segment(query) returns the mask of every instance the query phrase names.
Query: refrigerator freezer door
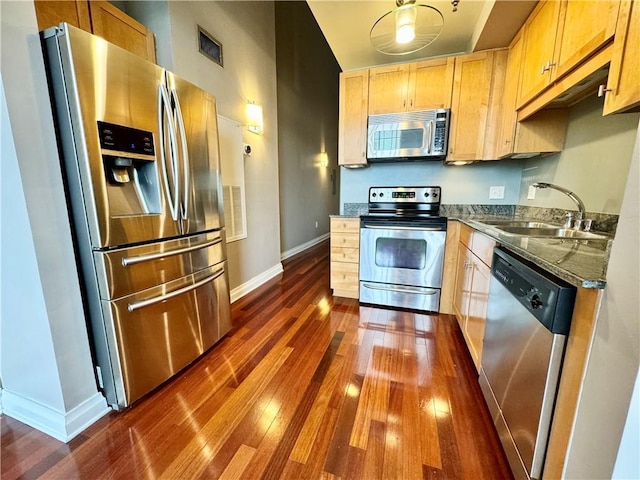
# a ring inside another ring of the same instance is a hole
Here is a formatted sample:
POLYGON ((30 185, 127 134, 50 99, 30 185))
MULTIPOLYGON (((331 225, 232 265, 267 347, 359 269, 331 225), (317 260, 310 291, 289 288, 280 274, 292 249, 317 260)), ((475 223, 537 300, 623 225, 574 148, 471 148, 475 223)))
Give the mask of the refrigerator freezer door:
POLYGON ((72 199, 82 198, 83 202, 73 202, 74 217, 78 228, 86 229, 92 248, 96 249, 155 240, 180 235, 179 226, 172 218, 163 183, 163 174, 160 162, 158 88, 164 82, 165 72, 160 67, 84 31, 62 24, 57 34, 46 39, 46 47, 70 193, 72 199), (109 176, 109 168, 117 159, 117 154, 101 148, 98 126, 98 121, 152 133, 155 152, 143 161, 134 158, 129 167, 133 175, 138 169, 146 190, 153 191, 159 202, 151 210, 142 202, 135 206, 135 195, 129 195, 124 202, 122 193, 127 187, 126 183, 114 182, 109 176))
POLYGON ((223 227, 223 218, 219 213, 222 209, 218 193, 221 189, 216 104, 213 96, 174 74, 167 72, 167 86, 174 115, 178 142, 177 150, 179 159, 177 164, 180 171, 180 215, 183 234, 190 234, 223 227))
POLYGON ((226 272, 226 263, 222 262, 189 276, 113 301, 103 301, 102 306, 107 323, 107 334, 115 345, 110 345, 109 350, 118 354, 118 359, 97 358, 102 370, 108 402, 116 408, 125 407, 149 392, 193 361, 220 338, 219 319, 222 313, 228 314, 228 282, 226 272))
POLYGON ((97 273, 101 300, 112 300, 165 283, 196 272, 225 260, 224 230, 143 245, 107 251, 94 251, 93 255, 97 273))

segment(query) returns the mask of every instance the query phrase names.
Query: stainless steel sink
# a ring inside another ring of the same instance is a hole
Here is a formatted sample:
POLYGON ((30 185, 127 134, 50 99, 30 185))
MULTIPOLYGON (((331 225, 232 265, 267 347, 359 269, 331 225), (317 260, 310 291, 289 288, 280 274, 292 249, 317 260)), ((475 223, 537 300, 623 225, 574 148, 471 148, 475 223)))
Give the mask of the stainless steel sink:
POLYGON ((494 226, 500 229, 507 227, 537 228, 558 228, 558 226, 553 224, 541 222, 533 221, 527 221, 505 220, 484 220, 480 222, 487 225, 494 226))
POLYGON ((599 240, 606 240, 611 238, 609 235, 570 229, 553 226, 536 227, 526 226, 508 226, 496 226, 496 229, 511 235, 520 235, 532 237, 570 238, 572 239, 599 240))

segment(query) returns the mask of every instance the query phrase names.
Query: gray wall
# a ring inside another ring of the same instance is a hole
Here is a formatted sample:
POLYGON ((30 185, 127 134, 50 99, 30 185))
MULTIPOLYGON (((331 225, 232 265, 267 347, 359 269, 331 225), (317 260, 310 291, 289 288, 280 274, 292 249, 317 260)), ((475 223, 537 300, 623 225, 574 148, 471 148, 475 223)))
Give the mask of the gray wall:
POLYGON ((231 288, 236 289, 269 271, 277 271, 280 267, 280 246, 278 164, 278 124, 276 82, 275 15, 274 3, 269 1, 223 2, 219 1, 139 2, 127 7, 127 12, 143 24, 155 29, 159 64, 213 94, 217 101, 218 113, 245 125, 245 107, 248 99, 263 103, 264 135, 259 136, 244 130, 243 141, 252 145, 252 155, 245 158, 245 176, 247 223, 247 238, 227 245, 231 288), (198 24, 223 44, 223 67, 217 65, 199 52, 197 46, 197 28, 198 24))
POLYGON ((602 117, 603 100, 594 95, 571 108, 565 146, 561 153, 540 159, 531 159, 524 162, 520 192, 519 204, 529 206, 563 208, 575 210, 575 206, 569 198, 559 192, 551 190, 536 190, 536 199, 527 200, 528 187, 532 183, 539 181, 557 184, 573 191, 581 197, 587 211, 614 214, 618 214, 620 210, 635 139, 640 114, 622 114, 602 117))
POLYGON ((277 61, 280 212, 281 252, 290 251, 329 232, 329 215, 339 213, 339 189, 333 191, 332 176, 337 176, 337 136, 340 69, 306 2, 276 2, 276 41, 277 61), (320 152, 327 152, 329 167, 320 167, 320 152))

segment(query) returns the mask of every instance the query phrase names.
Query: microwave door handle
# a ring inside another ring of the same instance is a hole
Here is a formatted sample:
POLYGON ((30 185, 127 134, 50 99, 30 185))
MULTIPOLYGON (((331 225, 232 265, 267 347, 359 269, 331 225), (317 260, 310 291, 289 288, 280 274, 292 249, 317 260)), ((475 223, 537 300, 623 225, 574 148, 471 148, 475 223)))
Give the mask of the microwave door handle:
POLYGON ((432 133, 433 121, 429 121, 428 124, 428 132, 427 136, 428 146, 428 153, 431 154, 432 152, 432 133))
POLYGON ((172 115, 169 109, 169 101, 166 89, 164 85, 160 83, 158 91, 158 117, 159 127, 160 159, 164 188, 172 217, 174 221, 178 220, 177 178, 176 173, 176 158, 174 130, 172 115), (165 151, 165 131, 164 122, 167 119, 169 138, 171 162, 174 184, 174 189, 175 199, 172 193, 169 184, 165 151))
POLYGON ((184 172, 183 187, 184 185, 184 193, 183 204, 181 210, 181 216, 183 220, 186 220, 188 216, 189 182, 189 156, 186 141, 186 135, 183 118, 177 93, 174 87, 171 90, 171 97, 174 102, 176 111, 176 122, 180 136, 181 149, 184 172))

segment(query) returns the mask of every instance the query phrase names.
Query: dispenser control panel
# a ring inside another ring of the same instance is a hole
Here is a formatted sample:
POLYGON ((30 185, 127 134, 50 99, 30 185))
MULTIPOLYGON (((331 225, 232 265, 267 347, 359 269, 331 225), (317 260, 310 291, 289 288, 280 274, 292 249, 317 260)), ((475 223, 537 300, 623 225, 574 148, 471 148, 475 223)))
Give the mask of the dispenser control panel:
POLYGON ((153 134, 150 132, 114 124, 98 121, 98 128, 101 148, 105 150, 110 150, 120 152, 125 152, 130 154, 147 155, 152 156, 155 154, 153 140, 153 134))

